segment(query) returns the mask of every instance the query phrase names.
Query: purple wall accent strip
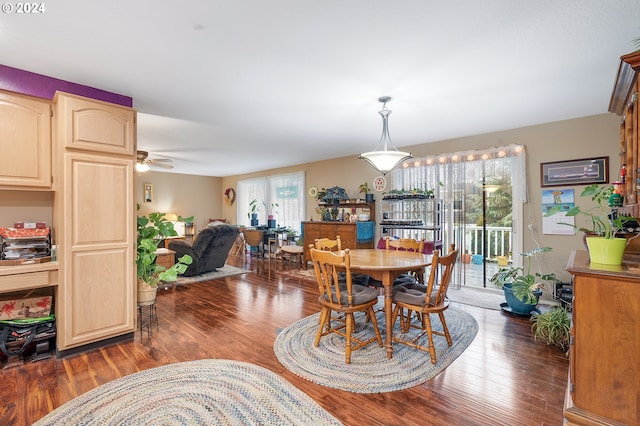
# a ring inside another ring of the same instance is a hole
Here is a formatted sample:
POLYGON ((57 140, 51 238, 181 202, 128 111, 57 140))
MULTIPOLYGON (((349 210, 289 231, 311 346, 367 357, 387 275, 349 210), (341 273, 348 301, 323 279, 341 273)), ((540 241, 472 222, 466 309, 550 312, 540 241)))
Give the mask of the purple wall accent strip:
POLYGON ((60 91, 86 97, 128 107, 133 107, 133 99, 129 97, 78 84, 10 67, 0 64, 0 89, 52 100, 56 91, 60 91))

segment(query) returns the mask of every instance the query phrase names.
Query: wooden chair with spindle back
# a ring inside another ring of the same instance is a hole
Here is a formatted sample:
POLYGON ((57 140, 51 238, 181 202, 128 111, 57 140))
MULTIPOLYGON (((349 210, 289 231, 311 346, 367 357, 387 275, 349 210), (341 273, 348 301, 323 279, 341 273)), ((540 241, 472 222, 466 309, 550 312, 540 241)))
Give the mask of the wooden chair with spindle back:
POLYGON ((452 249, 448 255, 440 257, 438 250, 434 250, 431 269, 425 291, 409 286, 398 286, 393 293, 393 303, 395 304, 392 316, 393 324, 400 315, 400 325, 403 333, 408 332, 410 327, 422 330, 421 334, 410 340, 405 340, 399 337, 394 337, 393 340, 406 345, 411 346, 430 353, 431 363, 436 364, 436 356, 433 338, 434 334, 445 337, 449 346, 452 346, 452 340, 445 319, 444 312, 449 305, 446 295, 451 278, 454 266, 458 256, 458 250, 453 249, 455 245, 451 245, 452 249), (433 330, 429 314, 437 314, 442 325, 443 331, 433 330), (428 341, 428 349, 417 342, 426 334, 428 341), (418 313, 419 325, 411 322, 412 311, 418 313), (405 308, 407 310, 406 317, 404 312, 405 308), (439 287, 435 287, 439 280, 439 287))
POLYGON ((314 247, 319 250, 332 251, 338 251, 338 252, 342 250, 341 243, 340 235, 336 235, 336 239, 334 240, 326 238, 315 239, 314 243, 314 247))
POLYGON ((319 325, 314 342, 314 346, 318 347, 322 337, 331 333, 335 333, 345 338, 345 360, 348 365, 351 361, 351 352, 376 341, 381 348, 382 341, 373 307, 378 302, 378 290, 352 283, 349 249, 343 251, 335 252, 317 249, 312 244, 309 247, 319 291, 319 297, 318 301, 321 309, 319 325), (373 326, 375 336, 365 340, 354 336, 355 321, 354 312, 362 312, 366 313, 373 326), (344 319, 336 321, 336 325, 332 326, 332 312, 338 312, 344 314, 344 319), (339 272, 344 272, 346 278, 343 283, 338 278, 339 272))
MULTIPOLYGON (((422 239, 418 240, 410 238, 404 238, 396 239, 386 236, 385 239, 385 247, 387 251, 406 251, 410 252, 423 253, 425 241, 422 239)), ((419 282, 420 283, 424 283, 424 271, 420 273, 416 273, 415 277, 409 274, 402 274, 394 280, 394 286, 399 285, 419 282)))
POLYGON ((424 250, 424 239, 416 240, 417 239, 407 238, 393 239, 388 236, 385 238, 386 242, 386 249, 389 250, 406 251, 422 253, 424 250))

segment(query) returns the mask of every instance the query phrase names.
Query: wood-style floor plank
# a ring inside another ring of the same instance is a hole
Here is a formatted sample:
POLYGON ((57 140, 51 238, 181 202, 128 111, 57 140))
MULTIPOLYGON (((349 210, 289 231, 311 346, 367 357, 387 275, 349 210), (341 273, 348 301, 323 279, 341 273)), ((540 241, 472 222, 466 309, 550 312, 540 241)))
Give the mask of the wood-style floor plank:
POLYGON ((528 320, 508 316, 497 310, 489 310, 463 305, 454 305, 474 316, 479 324, 479 333, 468 349, 442 373, 423 385, 402 391, 374 394, 357 394, 324 387, 295 376, 279 363, 272 349, 278 330, 318 310, 315 284, 281 273, 297 265, 258 259, 242 255, 229 257, 229 263, 251 269, 254 273, 160 290, 157 303, 160 329, 149 337, 146 331, 136 331, 134 341, 110 346, 62 359, 51 359, 4 370, 0 382, 0 425, 29 425, 52 410, 77 396, 111 380, 146 369, 171 363, 207 358, 231 359, 254 363, 274 371, 304 392, 347 425, 560 425, 569 362, 559 350, 533 341, 528 320))

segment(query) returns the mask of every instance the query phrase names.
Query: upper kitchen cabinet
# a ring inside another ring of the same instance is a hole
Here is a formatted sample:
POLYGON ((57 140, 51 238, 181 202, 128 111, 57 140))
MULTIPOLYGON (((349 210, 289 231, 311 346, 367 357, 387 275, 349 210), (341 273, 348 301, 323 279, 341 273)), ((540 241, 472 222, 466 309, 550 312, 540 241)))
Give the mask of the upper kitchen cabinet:
POLYGON ((51 105, 48 101, 8 92, 0 91, 0 189, 50 189, 52 185, 51 152, 51 105))
POLYGON ((135 115, 131 109, 104 102, 90 100, 74 95, 58 92, 55 97, 55 102, 58 106, 58 111, 65 115, 59 118, 60 127, 58 130, 58 134, 66 149, 89 151, 125 155, 134 155, 135 149, 135 115))

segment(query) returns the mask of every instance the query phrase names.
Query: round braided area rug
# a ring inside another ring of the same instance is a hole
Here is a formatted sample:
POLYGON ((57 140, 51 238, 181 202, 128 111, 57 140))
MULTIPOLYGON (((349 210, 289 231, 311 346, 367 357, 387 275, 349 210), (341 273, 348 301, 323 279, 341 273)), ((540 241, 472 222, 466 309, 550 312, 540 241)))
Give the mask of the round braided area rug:
POLYGON ((66 403, 34 424, 39 426, 46 425, 78 424, 97 425, 329 425, 341 425, 339 421, 304 393, 271 371, 256 365, 237 361, 209 359, 171 364, 139 372, 112 381, 90 391, 66 403))
MULTIPOLYGON (((275 354, 282 365, 293 373, 309 381, 330 387, 356 393, 366 393, 389 392, 413 387, 429 380, 441 372, 457 358, 472 342, 478 331, 478 323, 471 315, 459 309, 449 307, 445 312, 445 319, 453 341, 453 346, 449 347, 444 337, 434 335, 434 344, 436 349, 437 363, 432 365, 429 353, 395 342, 393 344, 393 359, 387 359, 385 348, 372 343, 351 353, 351 364, 345 364, 345 339, 335 333, 322 337, 318 347, 313 345, 319 322, 319 313, 304 318, 284 329, 278 334, 274 346, 275 354)), ((363 314, 356 314, 356 336, 374 336, 373 327, 363 314)), ((419 330, 412 329, 408 334, 400 334, 399 321, 395 321, 394 336, 407 340, 418 334, 419 330)), ((378 325, 384 341, 385 319, 384 314, 381 310, 376 313, 378 325)), ((442 326, 437 315, 431 315, 432 328, 441 332, 442 326)), ((425 335, 419 343, 427 348, 427 339, 425 335)), ((380 302, 375 308, 382 307, 380 302)))

